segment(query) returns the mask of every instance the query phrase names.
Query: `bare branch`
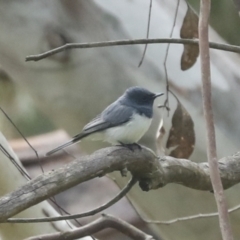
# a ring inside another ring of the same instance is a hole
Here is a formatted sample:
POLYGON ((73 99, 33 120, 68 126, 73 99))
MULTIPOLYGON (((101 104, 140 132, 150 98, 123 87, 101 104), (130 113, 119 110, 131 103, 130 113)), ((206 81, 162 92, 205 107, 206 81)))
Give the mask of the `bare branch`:
MULTIPOLYGON (((132 207, 136 212, 142 221, 148 224, 152 224, 167 225, 175 224, 176 223, 185 221, 196 220, 204 218, 209 218, 216 217, 220 216, 218 212, 206 213, 200 213, 184 217, 174 218, 175 219, 160 221, 162 220, 156 220, 148 219, 142 215, 141 211, 135 206, 130 198, 127 193, 127 195, 125 196, 132 207)), ((228 213, 232 213, 239 210, 240 208, 240 204, 228 209, 228 213)))
MULTIPOLYGON (((150 151, 143 149, 141 152, 137 151, 133 152, 121 147, 115 147, 113 148, 108 148, 97 151, 91 155, 82 157, 59 169, 42 175, 28 182, 21 188, 5 196, 0 200, 2 208, 0 211, 1 220, 6 219, 25 209, 46 199, 56 194, 80 183, 91 179, 97 177, 105 175, 105 174, 113 171, 120 170, 126 167, 132 172, 134 176, 138 177, 140 173, 147 179, 150 171, 154 169, 156 173, 152 174, 149 187, 153 188, 157 188, 159 171, 160 165, 155 155, 150 151), (150 165, 146 163, 146 159, 150 159, 151 163, 156 165, 150 165), (7 206, 13 210, 5 211, 7 206), (138 162, 143 162, 140 166, 138 162)), ((145 187, 148 187, 147 183, 145 187)))
MULTIPOLYGON (((27 56, 25 60, 28 61, 38 61, 42 59, 46 58, 55 54, 66 50, 80 48, 78 49, 85 48, 94 48, 101 47, 118 46, 129 45, 150 44, 170 43, 175 44, 187 44, 198 45, 200 40, 196 39, 189 39, 167 38, 163 38, 161 39, 138 39, 132 40, 124 39, 126 40, 108 41, 101 42, 85 43, 69 43, 62 46, 40 54, 27 56)), ((224 44, 212 42, 209 43, 210 48, 215 49, 232 52, 239 53, 240 53, 240 47, 235 45, 224 44)))
POLYGON ((210 171, 210 176, 212 183, 219 214, 219 219, 222 236, 224 240, 233 240, 233 236, 228 213, 226 200, 224 194, 219 170, 218 166, 215 133, 213 115, 212 107, 211 94, 211 82, 210 61, 209 48, 208 29, 209 25, 208 22, 210 14, 211 0, 201 0, 200 8, 199 29, 199 42, 201 65, 202 83, 203 106, 206 125, 207 133, 207 152, 210 171))
POLYGON ((106 228, 113 228, 121 232, 127 236, 133 239, 138 240, 153 240, 155 239, 151 236, 146 234, 145 233, 126 222, 112 216, 103 214, 102 217, 82 227, 80 227, 76 229, 65 232, 61 232, 43 235, 36 236, 25 239, 26 240, 59 240, 63 239, 68 240, 72 240, 94 234, 106 228))
MULTIPOLYGON (((149 37, 150 26, 151 18, 152 2, 152 0, 150 0, 149 10, 148 17, 148 21, 147 30, 146 39, 150 38, 149 37)), ((147 45, 148 47, 147 43, 144 48, 143 54, 138 66, 139 68, 142 64, 147 50, 147 45)))
MULTIPOLYGON (((171 183, 181 184, 187 187, 202 190, 208 191, 212 190, 212 185, 210 180, 208 163, 195 163, 185 159, 177 159, 172 157, 166 156, 159 158, 150 150, 144 147, 140 150, 136 149, 132 151, 123 147, 115 147, 103 148, 90 155, 81 157, 59 169, 47 173, 39 176, 33 179, 20 188, 0 198, 0 222, 5 222, 11 217, 27 208, 40 202, 54 195, 78 184, 89 180, 93 178, 102 176, 108 173, 126 168, 131 172, 131 174, 139 180, 139 184, 142 190, 146 191, 159 188, 171 183)), ((240 151, 233 156, 222 158, 219 162, 219 168, 222 181, 224 188, 226 189, 240 182, 240 151)))
MULTIPOLYGON (((165 106, 168 112, 168 116, 169 114, 170 109, 169 106, 169 84, 168 73, 166 63, 167 65, 168 53, 169 53, 170 43, 168 43, 164 59, 164 64, 163 62, 164 68, 165 77, 166 85, 166 98, 164 102, 164 106, 165 106)), ((174 17, 172 28, 170 34, 170 40, 172 37, 173 33, 176 23, 177 17, 179 6, 180 0, 177 0, 176 8, 175 12, 174 17)))
POLYGON ((127 194, 137 181, 133 176, 130 181, 128 183, 120 192, 120 193, 115 196, 115 197, 105 204, 97 208, 90 211, 79 214, 68 215, 64 215, 55 217, 37 218, 18 218, 8 219, 8 222, 15 223, 20 223, 39 222, 50 222, 54 221, 67 220, 85 217, 94 215, 106 209, 111 206, 118 201, 127 194))
MULTIPOLYGON (((24 135, 17 126, 8 115, 3 109, 3 108, 0 107, 0 110, 11 124, 14 128, 17 131, 27 144, 32 150, 35 154, 36 158, 37 157, 39 165, 43 174, 44 171, 43 170, 42 164, 37 151, 35 149, 30 143, 24 135)), ((25 176, 29 179, 30 179, 30 176, 25 176)))
MULTIPOLYGON (((158 159, 152 151, 143 147, 142 150, 137 150, 132 151, 123 147, 110 147, 99 150, 88 156, 84 156, 68 164, 57 170, 46 173, 28 182, 20 188, 0 198, 0 222, 5 222, 11 217, 25 209, 80 183, 87 181, 93 178, 102 176, 108 173, 126 168, 130 171, 132 175, 138 179, 140 187, 145 191, 162 187, 169 183, 178 183, 190 188, 208 191, 212 190, 212 186, 209 174, 209 168, 207 163, 195 163, 185 159, 177 159, 172 157, 164 156, 158 159)), ((240 151, 233 156, 222 158, 219 162, 219 169, 223 185, 225 189, 230 187, 240 182, 240 151)))
MULTIPOLYGON (((140 214, 141 219, 146 223, 151 224, 157 224, 168 225, 173 224, 179 222, 185 221, 194 220, 205 218, 208 218, 220 216, 218 212, 214 212, 212 213, 207 213, 203 214, 201 213, 194 215, 192 215, 184 217, 177 218, 166 221, 153 220, 147 219, 143 217, 140 214)), ((234 207, 229 209, 228 212, 229 213, 235 212, 236 211, 240 209, 240 205, 238 205, 234 207)))

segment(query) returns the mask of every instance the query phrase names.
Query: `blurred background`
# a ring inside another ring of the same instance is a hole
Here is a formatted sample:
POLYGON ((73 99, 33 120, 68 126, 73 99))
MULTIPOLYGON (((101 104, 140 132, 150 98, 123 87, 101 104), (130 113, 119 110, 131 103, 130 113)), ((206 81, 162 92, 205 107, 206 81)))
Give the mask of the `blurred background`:
MULTIPOLYGON (((77 43, 142 38, 146 38, 150 0, 116 0, 110 2, 106 0, 73 1, 61 0, 56 1, 38 0, 9 1, 0 0, 0 105, 23 133, 42 157, 46 152, 79 132, 86 123, 122 94, 127 87, 139 85, 155 92, 165 91, 166 85, 164 69, 164 60, 168 44, 149 45, 142 65, 138 67, 144 49, 143 45, 70 50, 52 56, 37 62, 25 62, 26 56, 43 52, 70 42, 77 43), (45 134, 60 129, 62 130, 49 134, 45 134)), ((233 153, 239 149, 240 130, 239 126, 240 112, 239 98, 240 76, 239 69, 240 63, 238 54, 211 49, 212 92, 216 127, 218 154, 219 158, 233 153)), ((189 189, 179 185, 170 185, 148 193, 142 192, 137 185, 130 193, 130 197, 143 216, 155 220, 166 220, 195 214, 217 211, 213 194, 189 189)), ((197 162, 206 161, 205 125, 202 114, 200 65, 198 58, 192 67, 184 71, 181 69, 182 45, 171 45, 169 51, 166 65, 171 89, 177 96, 190 115, 194 123, 194 130, 196 141, 194 151, 190 159, 197 162)), ((221 239, 217 218, 202 219, 168 225, 148 225, 142 221, 125 198, 106 212, 120 217, 143 230, 155 235, 157 239, 175 239, 183 240, 221 239)), ((82 212, 95 207, 111 198, 119 191, 117 186, 126 184, 127 179, 122 179, 117 173, 110 176, 117 181, 117 185, 108 178, 95 179, 70 190, 57 196, 58 203, 72 213, 82 212)), ((240 21, 237 9, 231 1, 222 0, 216 1, 212 0, 210 41, 240 45, 240 39, 240 21)), ((177 5, 177 0, 153 0, 149 38, 169 38, 172 29, 177 5)), ((171 110, 169 115, 163 110, 157 110, 151 128, 142 141, 143 144, 168 155, 166 147, 173 113, 176 108, 176 100, 171 97, 169 101, 171 110), (162 118, 165 133, 161 140, 156 143, 156 134, 161 120, 162 118)), ((11 143, 14 149, 33 177, 42 173, 34 154, 3 114, 0 114, 1 131, 11 143)), ((83 142, 68 150, 76 155, 89 153, 106 145, 99 142, 83 142)), ((43 158, 45 172, 73 160, 65 152, 50 159, 43 158)), ((180 32, 187 9, 185 1, 180 0, 173 37, 180 38, 180 32)), ((230 208, 239 203, 239 185, 225 191, 230 208)), ((240 213, 236 212, 230 215, 236 240, 240 237, 240 213)), ((115 231, 108 231, 99 235, 99 239, 128 239, 115 231)), ((199 1, 190 0, 190 4, 198 13, 199 1)), ((93 220, 93 218, 83 219, 83 223, 93 220)))

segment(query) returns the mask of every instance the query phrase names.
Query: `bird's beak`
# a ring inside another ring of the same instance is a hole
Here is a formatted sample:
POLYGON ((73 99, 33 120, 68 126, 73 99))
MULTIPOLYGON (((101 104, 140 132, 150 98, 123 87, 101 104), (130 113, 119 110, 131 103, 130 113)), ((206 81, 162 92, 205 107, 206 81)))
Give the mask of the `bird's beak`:
POLYGON ((154 99, 163 95, 165 94, 163 93, 158 93, 154 95, 154 99))

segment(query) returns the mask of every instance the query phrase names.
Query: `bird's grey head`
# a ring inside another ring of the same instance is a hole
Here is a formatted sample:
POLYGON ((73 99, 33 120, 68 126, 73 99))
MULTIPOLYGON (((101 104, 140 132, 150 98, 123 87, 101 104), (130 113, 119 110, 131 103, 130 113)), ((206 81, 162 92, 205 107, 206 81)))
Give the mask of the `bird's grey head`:
POLYGON ((157 97, 162 95, 162 93, 158 94, 153 93, 146 89, 141 87, 131 87, 126 90, 124 94, 124 98, 125 100, 137 105, 147 105, 152 106, 155 99, 157 97))
POLYGON ((154 100, 158 97, 162 95, 163 95, 163 93, 155 94, 144 88, 140 87, 130 87, 132 88, 128 88, 125 92, 122 99, 122 103, 129 106, 135 107, 138 112, 145 115, 149 117, 152 117, 152 111, 154 100))

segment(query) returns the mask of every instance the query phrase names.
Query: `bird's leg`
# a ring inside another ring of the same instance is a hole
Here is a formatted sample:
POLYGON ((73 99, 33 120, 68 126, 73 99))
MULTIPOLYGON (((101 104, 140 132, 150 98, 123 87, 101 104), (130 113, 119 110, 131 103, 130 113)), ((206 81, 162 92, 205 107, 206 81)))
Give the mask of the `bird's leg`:
POLYGON ((136 143, 131 144, 135 146, 140 150, 142 150, 142 146, 137 143, 136 143))
POLYGON ((133 152, 134 151, 133 144, 126 144, 120 141, 119 142, 120 146, 126 147, 127 148, 133 152))

